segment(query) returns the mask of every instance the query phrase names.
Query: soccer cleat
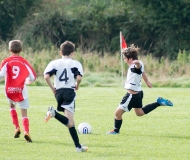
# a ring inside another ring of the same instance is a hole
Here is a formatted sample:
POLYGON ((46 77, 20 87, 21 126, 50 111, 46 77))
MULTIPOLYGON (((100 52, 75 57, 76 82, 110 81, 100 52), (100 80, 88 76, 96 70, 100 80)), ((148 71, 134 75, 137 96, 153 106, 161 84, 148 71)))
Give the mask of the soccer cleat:
POLYGON ((48 110, 44 119, 45 123, 46 122, 50 120, 51 117, 52 119, 55 115, 55 111, 51 105, 48 109, 48 110))
POLYGON ((15 130, 15 133, 14 138, 19 138, 21 133, 20 128, 18 126, 15 130))
POLYGON ((25 132, 24 137, 27 142, 32 142, 32 140, 29 134, 30 133, 26 133, 25 132))
POLYGON ((89 149, 88 148, 87 146, 81 146, 81 148, 77 147, 76 150, 78 152, 85 152, 89 149))
POLYGON ((161 97, 158 97, 157 99, 157 103, 158 103, 163 106, 173 106, 173 103, 170 101, 161 97))
POLYGON ((118 133, 113 130, 112 130, 106 134, 120 134, 118 133))

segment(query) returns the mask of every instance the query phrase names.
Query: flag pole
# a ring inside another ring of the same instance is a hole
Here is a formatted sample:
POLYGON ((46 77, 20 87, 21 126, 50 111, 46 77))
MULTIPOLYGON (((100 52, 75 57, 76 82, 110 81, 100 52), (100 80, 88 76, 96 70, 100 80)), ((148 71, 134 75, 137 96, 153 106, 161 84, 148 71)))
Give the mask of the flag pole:
POLYGON ((123 63, 122 50, 122 32, 120 30, 120 50, 121 54, 120 52, 121 59, 120 57, 121 61, 121 72, 122 84, 122 88, 123 86, 123 63))

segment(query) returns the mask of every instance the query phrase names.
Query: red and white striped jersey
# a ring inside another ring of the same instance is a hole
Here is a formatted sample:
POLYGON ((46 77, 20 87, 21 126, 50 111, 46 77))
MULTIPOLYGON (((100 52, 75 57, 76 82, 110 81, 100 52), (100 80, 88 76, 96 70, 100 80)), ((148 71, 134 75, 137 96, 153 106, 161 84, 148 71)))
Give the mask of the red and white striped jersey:
POLYGON ((25 84, 26 79, 31 82, 35 81, 36 77, 36 74, 34 70, 28 62, 27 60, 20 56, 13 55, 3 60, 0 67, 0 78, 3 77, 5 77, 5 92, 7 97, 12 100, 16 102, 18 102, 22 101, 28 97, 26 87, 26 82, 25 84))

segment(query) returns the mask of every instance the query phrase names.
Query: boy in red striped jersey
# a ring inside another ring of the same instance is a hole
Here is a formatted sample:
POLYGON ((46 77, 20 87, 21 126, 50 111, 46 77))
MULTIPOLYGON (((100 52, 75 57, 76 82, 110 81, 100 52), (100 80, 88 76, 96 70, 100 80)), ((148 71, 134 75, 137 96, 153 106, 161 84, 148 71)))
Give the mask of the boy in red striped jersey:
POLYGON ((20 56, 20 52, 22 51, 22 44, 20 40, 13 40, 9 42, 9 50, 11 54, 12 55, 8 57, 3 60, 0 66, 0 78, 5 77, 5 94, 8 100, 10 108, 10 113, 12 120, 13 123, 15 127, 15 133, 14 138, 19 138, 21 133, 18 117, 16 109, 16 102, 20 108, 22 117, 22 122, 24 133, 24 137, 27 142, 32 142, 32 140, 29 134, 29 120, 27 116, 27 110, 29 107, 28 95, 27 93, 26 84, 29 84, 36 80, 36 74, 34 70, 27 60, 20 56))

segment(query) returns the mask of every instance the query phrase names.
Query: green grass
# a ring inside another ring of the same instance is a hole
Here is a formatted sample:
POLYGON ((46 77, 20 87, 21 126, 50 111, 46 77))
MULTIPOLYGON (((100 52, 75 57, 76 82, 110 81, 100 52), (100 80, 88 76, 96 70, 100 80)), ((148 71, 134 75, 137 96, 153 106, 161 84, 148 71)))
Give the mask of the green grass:
MULTIPOLYGON (((163 96, 173 101, 175 107, 160 107, 146 116, 138 117, 135 115, 133 109, 130 113, 125 113, 123 117, 123 124, 119 135, 106 135, 106 132, 113 129, 114 112, 126 91, 120 87, 114 87, 104 88, 98 87, 94 88, 86 87, 81 87, 77 92, 75 119, 76 125, 77 126, 82 122, 88 122, 92 127, 92 134, 86 135, 79 135, 80 142, 90 147, 87 153, 77 153, 75 149, 67 128, 59 123, 55 119, 51 119, 48 123, 44 123, 43 120, 45 114, 48 106, 52 105, 55 106, 56 104, 54 97, 51 91, 48 87, 40 87, 32 86, 28 87, 30 106, 31 106, 27 113, 30 120, 30 132, 33 142, 34 143, 25 143, 22 133, 20 139, 14 139, 13 136, 14 130, 9 113, 8 103, 4 95, 3 86, 0 86, 1 105, 0 109, 1 113, 0 120, 1 124, 0 133, 0 159, 5 160, 58 160, 62 159, 69 160, 113 160, 117 159, 122 160, 130 159, 131 160, 186 160, 190 159, 190 133, 190 113, 189 100, 190 88, 144 88, 144 97, 143 101, 144 105, 148 103, 154 102, 157 96, 163 96)), ((20 118, 20 112, 18 108, 17 109, 20 118)))

